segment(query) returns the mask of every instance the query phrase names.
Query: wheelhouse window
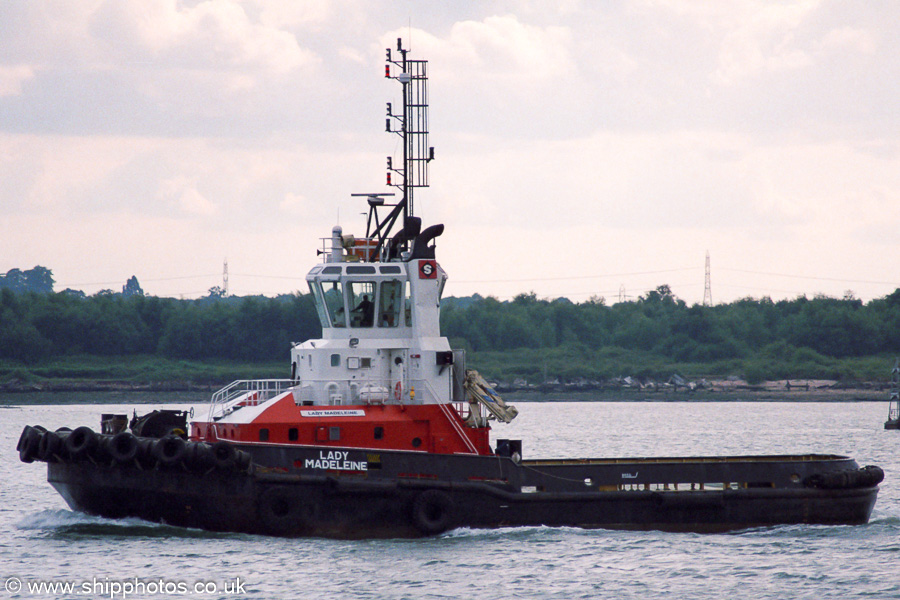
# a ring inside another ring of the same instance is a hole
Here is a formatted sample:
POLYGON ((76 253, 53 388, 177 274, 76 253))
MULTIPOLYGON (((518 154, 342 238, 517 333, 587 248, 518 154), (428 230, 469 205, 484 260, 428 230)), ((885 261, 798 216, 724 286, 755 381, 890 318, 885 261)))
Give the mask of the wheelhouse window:
POLYGON ((343 293, 341 282, 336 281, 332 282, 323 282, 323 304, 327 312, 327 317, 333 327, 346 327, 346 318, 343 293))
POLYGON ((318 283, 309 282, 309 288, 314 298, 314 302, 319 320, 322 327, 326 328, 331 326, 331 321, 327 315, 321 289, 318 283))
POLYGON ((351 322, 351 327, 371 327, 374 321, 375 299, 375 286, 374 282, 352 282, 349 284, 350 290, 351 322))
POLYGON ((378 321, 380 327, 396 327, 400 324, 401 316, 400 312, 403 305, 403 289, 402 282, 395 280, 383 282, 380 287, 379 308, 379 317, 378 321))

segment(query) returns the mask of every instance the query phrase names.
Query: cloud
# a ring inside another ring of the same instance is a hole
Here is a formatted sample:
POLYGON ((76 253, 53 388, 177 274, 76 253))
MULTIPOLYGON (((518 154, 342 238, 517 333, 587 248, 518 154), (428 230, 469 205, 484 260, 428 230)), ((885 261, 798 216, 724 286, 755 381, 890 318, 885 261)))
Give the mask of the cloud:
POLYGON ((740 23, 735 23, 722 41, 719 57, 719 67, 715 74, 717 81, 727 85, 741 84, 761 74, 783 71, 797 70, 810 65, 812 61, 808 51, 794 34, 801 25, 819 6, 818 0, 785 4, 749 3, 737 11, 742 18, 740 23))
POLYGON ((190 187, 183 190, 179 199, 179 204, 184 212, 192 215, 203 216, 209 216, 214 214, 218 211, 216 205, 203 196, 195 187, 190 187))
POLYGON ((205 1, 193 6, 185 6, 175 0, 118 0, 107 4, 95 14, 92 26, 93 34, 118 49, 128 51, 134 59, 144 59, 180 68, 204 68, 210 65, 220 65, 227 68, 250 69, 280 75, 315 64, 317 60, 314 52, 301 48, 295 36, 289 31, 251 19, 240 2, 225 0, 205 1))
POLYGON ((404 37, 407 47, 415 46, 416 56, 427 56, 441 77, 453 83, 481 80, 508 85, 524 85, 549 82, 576 71, 576 66, 570 51, 573 41, 571 32, 566 26, 538 26, 521 22, 514 14, 489 16, 481 21, 464 20, 454 23, 446 37, 442 39, 423 30, 394 30, 382 36, 382 43, 394 50, 396 37, 404 37))
MULTIPOLYGON (((564 248, 567 273, 648 271, 696 263, 701 296, 703 255, 709 248, 715 264, 772 271, 788 256, 796 269, 828 276, 827 265, 857 264, 883 273, 900 270, 900 259, 883 250, 900 220, 900 114, 894 109, 900 65, 900 42, 892 35, 893 11, 868 2, 635 0, 627 3, 566 2, 418 3, 410 19, 409 5, 383 0, 86 0, 72 3, 0 3, 0 208, 12 249, 1 257, 15 266, 79 267, 66 248, 91 244, 77 236, 82 226, 94 236, 116 226, 147 238, 117 257, 124 279, 152 263, 162 276, 220 271, 222 255, 259 273, 296 272, 296 257, 282 251, 286 238, 309 250, 337 222, 349 233, 361 234, 363 207, 348 194, 383 190, 385 154, 398 158, 397 138, 383 133, 384 101, 399 103, 399 85, 379 76, 384 51, 401 36, 415 59, 429 60, 430 140, 438 159, 429 166, 432 188, 417 194, 416 210, 426 221, 447 223, 440 256, 456 279, 474 279, 488 254, 507 255, 510 241, 527 245, 528 253, 490 267, 498 280, 555 275, 564 248), (39 241, 12 228, 46 232, 39 241), (592 243, 567 253, 573 239, 592 243)), ((95 256, 96 265, 130 236, 116 233, 95 256)), ((540 293, 580 291, 546 284, 540 293)), ((510 283, 510 296, 528 284, 510 283)))
POLYGON ((260 22, 264 25, 278 29, 292 29, 300 27, 319 27, 324 25, 328 20, 334 16, 334 9, 331 1, 327 0, 304 1, 300 2, 296 0, 253 0, 249 5, 254 5, 260 16, 260 22))
POLYGON ((284 212, 296 215, 302 215, 306 212, 308 203, 307 199, 301 194, 287 193, 283 199, 279 204, 279 208, 284 212))
POLYGON ((875 37, 872 32, 856 27, 839 27, 828 32, 823 38, 821 42, 821 47, 828 50, 847 51, 868 55, 876 52, 877 44, 875 37))
POLYGON ((24 84, 35 76, 35 68, 29 65, 20 65, 8 66, 0 65, 0 97, 21 95, 24 84))

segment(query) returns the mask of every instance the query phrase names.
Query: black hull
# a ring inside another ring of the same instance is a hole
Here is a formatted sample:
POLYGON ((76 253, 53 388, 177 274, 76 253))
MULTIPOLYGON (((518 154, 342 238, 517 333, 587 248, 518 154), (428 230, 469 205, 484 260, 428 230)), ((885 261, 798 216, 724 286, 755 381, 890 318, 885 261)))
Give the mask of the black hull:
POLYGON ((140 478, 112 476, 81 465, 54 464, 50 468, 50 481, 74 510, 110 518, 133 517, 174 525, 208 530, 284 536, 318 536, 342 538, 411 537, 440 533, 455 527, 489 528, 538 525, 637 530, 655 530, 705 533, 786 524, 858 525, 867 522, 875 502, 878 488, 838 490, 730 490, 723 492, 617 492, 524 494, 504 493, 483 484, 447 486, 417 482, 378 485, 342 482, 331 478, 205 478, 201 481, 171 473, 141 474, 140 478))
POLYGON ((712 532, 786 524, 863 524, 868 521, 877 496, 880 468, 859 469, 852 459, 830 456, 588 460, 515 462, 509 458, 397 452, 368 453, 347 448, 345 457, 366 456, 365 468, 354 471, 328 470, 328 466, 361 468, 360 462, 316 463, 333 448, 298 448, 270 445, 242 446, 255 460, 248 469, 192 471, 187 464, 169 466, 57 460, 48 463, 48 480, 74 510, 112 518, 131 517, 208 530, 284 536, 319 536, 340 538, 413 537, 436 534, 457 527, 488 528, 537 525, 619 529, 712 532))

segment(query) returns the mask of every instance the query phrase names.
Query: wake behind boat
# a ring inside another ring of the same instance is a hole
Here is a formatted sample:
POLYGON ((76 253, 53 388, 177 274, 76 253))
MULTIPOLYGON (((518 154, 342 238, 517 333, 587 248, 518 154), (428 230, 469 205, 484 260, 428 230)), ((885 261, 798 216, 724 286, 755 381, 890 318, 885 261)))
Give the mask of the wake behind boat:
POLYGON ((521 440, 490 440, 491 422, 510 422, 518 414, 475 372, 466 368, 465 352, 452 349, 439 330, 440 302, 447 275, 436 259, 436 239, 445 231, 442 224, 425 227, 414 213, 414 190, 428 186, 428 166, 435 153, 428 145, 427 61, 410 60, 398 39, 396 60, 388 48, 385 76, 402 84, 402 102, 398 110, 387 104, 387 130, 402 139, 403 156, 396 167, 388 157, 387 184, 398 192, 359 194, 369 206, 365 236, 356 237, 335 226, 319 250, 324 259, 306 275, 322 328, 322 338, 293 345, 289 379, 237 381, 214 394, 209 406, 192 421, 179 411, 159 411, 131 420, 107 414, 99 434, 87 427, 53 432, 26 426, 17 446, 23 462, 47 461, 49 481, 73 509, 112 518, 132 516, 186 527, 287 536, 384 537, 434 535, 455 527, 495 527, 536 525, 707 532, 783 524, 860 524, 868 522, 883 474, 879 467, 860 468, 852 458, 833 455, 617 458, 528 459, 521 440))

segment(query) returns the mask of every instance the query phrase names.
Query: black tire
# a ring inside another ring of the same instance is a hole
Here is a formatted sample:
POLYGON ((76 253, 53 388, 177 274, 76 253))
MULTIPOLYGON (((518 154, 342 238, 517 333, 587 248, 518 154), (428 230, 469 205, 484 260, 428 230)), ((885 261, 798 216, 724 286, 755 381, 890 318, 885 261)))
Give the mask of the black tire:
POLYGON ((131 433, 127 431, 123 431, 113 436, 108 445, 108 452, 115 461, 121 464, 132 462, 137 456, 139 449, 139 444, 137 438, 131 433))
POLYGON ((158 441, 155 446, 155 456, 160 463, 167 466, 174 466, 182 463, 186 454, 186 441, 177 435, 170 435, 158 441))
POLYGON ((236 463, 236 449, 229 443, 220 439, 212 447, 216 467, 223 470, 227 470, 233 468, 236 463))
POLYGON ((807 478, 803 483, 808 487, 823 489, 853 489, 876 486, 883 480, 884 474, 882 468, 875 466, 869 466, 855 470, 847 470, 834 472, 815 474, 807 478))
POLYGON ((302 505, 291 487, 273 487, 263 492, 260 497, 258 508, 260 520, 266 533, 282 536, 301 534, 308 525, 309 508, 302 505))
POLYGON ((28 437, 29 433, 33 428, 26 425, 21 432, 20 437, 17 443, 16 450, 17 452, 22 450, 23 445, 28 437))
POLYGON ((884 478, 884 473, 883 469, 877 466, 872 465, 861 468, 860 470, 860 487, 871 487, 880 484, 884 478))
POLYGON ((63 441, 57 433, 47 431, 41 436, 38 451, 38 458, 43 461, 50 462, 57 460, 55 456, 60 453, 63 448, 63 441))
POLYGON ((98 436, 92 429, 86 426, 82 426, 77 428, 69 434, 65 441, 65 446, 67 454, 74 460, 79 460, 84 458, 94 451, 98 444, 98 436))
POLYGON ((30 426, 26 426, 23 430, 17 445, 19 452, 20 461, 27 463, 32 463, 38 455, 42 435, 40 431, 30 426))
POLYGON ((156 439, 141 437, 136 437, 138 444, 137 460, 140 466, 147 467, 151 467, 156 463, 155 450, 156 439))
POLYGON ((197 442, 188 444, 187 461, 188 466, 193 470, 197 472, 205 472, 214 467, 215 467, 215 460, 212 448, 209 444, 202 442, 197 442))
POLYGON ((446 493, 439 490, 426 490, 418 495, 413 502, 412 513, 412 520, 415 527, 425 535, 437 535, 452 528, 454 522, 455 504, 452 498, 446 493))
POLYGON ((236 458, 238 470, 243 472, 248 470, 252 461, 252 455, 248 452, 239 450, 236 454, 237 454, 237 458, 236 458))

